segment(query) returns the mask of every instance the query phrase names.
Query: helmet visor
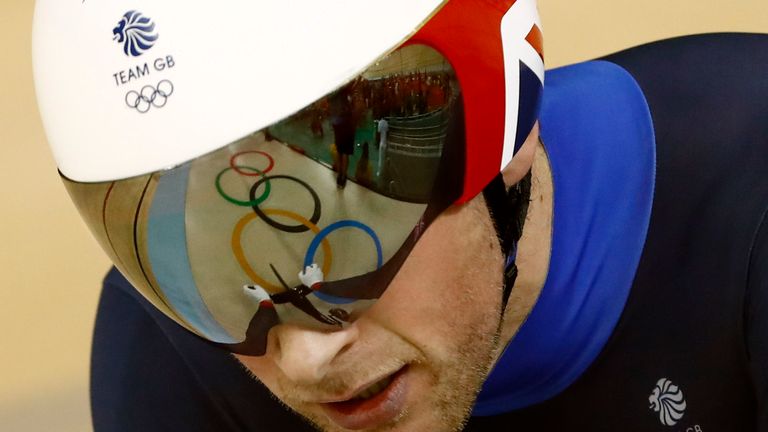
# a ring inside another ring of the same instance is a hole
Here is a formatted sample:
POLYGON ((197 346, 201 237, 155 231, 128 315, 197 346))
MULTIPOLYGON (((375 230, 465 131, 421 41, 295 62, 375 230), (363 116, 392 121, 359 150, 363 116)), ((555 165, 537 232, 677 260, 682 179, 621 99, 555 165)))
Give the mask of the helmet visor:
POLYGON ((422 45, 410 45, 388 54, 352 81, 289 117, 211 153, 168 170, 106 183, 81 183, 63 179, 86 222, 118 268, 145 297, 168 316, 207 340, 225 345, 236 353, 263 355, 268 331, 275 324, 288 322, 331 329, 351 321, 381 296, 427 224, 462 193, 464 133, 460 86, 451 65, 437 51, 422 45))

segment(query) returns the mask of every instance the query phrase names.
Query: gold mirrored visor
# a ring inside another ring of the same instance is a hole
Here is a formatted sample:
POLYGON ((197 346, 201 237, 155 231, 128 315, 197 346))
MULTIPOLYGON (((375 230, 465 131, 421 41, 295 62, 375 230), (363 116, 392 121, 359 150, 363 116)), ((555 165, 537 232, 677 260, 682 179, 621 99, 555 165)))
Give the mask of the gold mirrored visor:
POLYGON ((382 295, 419 236, 432 219, 459 196, 463 178, 464 123, 459 84, 451 66, 439 53, 428 47, 414 44, 389 54, 348 84, 283 120, 216 151, 169 170, 107 183, 78 183, 64 178, 65 184, 88 225, 121 272, 152 303, 171 318, 206 339, 243 354, 263 355, 269 329, 280 322, 332 329, 352 321, 382 295))

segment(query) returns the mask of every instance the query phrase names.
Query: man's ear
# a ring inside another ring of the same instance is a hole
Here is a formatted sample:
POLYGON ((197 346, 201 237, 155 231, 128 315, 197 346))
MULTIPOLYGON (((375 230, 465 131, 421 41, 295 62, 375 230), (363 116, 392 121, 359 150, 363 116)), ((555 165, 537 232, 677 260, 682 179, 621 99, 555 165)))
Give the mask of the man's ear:
POLYGON ((537 120, 531 132, 519 150, 510 162, 502 171, 503 179, 506 186, 508 188, 518 183, 531 169, 533 162, 536 148, 539 141, 539 124, 537 120))

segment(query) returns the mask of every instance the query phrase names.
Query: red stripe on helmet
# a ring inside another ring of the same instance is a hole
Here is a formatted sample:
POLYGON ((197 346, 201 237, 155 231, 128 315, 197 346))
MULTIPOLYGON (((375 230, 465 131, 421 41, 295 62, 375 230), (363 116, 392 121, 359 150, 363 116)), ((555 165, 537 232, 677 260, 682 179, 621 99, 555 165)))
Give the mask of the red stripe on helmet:
POLYGON ((544 59, 544 48, 543 35, 540 29, 537 25, 534 25, 530 32, 526 37, 526 41, 534 48, 542 59, 544 59))
POLYGON ((464 189, 458 203, 465 202, 476 196, 499 172, 504 141, 505 109, 505 85, 504 58, 501 34, 501 24, 503 16, 517 0, 490 1, 486 0, 451 0, 409 40, 408 44, 425 44, 437 50, 450 61, 456 73, 462 89, 464 102, 466 137, 466 153, 464 189))

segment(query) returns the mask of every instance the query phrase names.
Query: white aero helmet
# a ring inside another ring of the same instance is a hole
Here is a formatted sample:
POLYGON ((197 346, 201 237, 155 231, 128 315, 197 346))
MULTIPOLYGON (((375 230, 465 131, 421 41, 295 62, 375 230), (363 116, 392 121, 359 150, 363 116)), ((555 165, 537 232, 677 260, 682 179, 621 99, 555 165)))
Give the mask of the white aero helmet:
POLYGON ((243 354, 262 355, 268 329, 283 321, 327 328, 344 325, 380 297, 426 226, 447 206, 472 199, 494 179, 524 141, 537 118, 544 73, 540 25, 535 0, 359 0, 231 1, 219 6, 192 5, 178 0, 113 2, 38 0, 34 20, 33 50, 35 81, 43 122, 63 180, 87 224, 120 271, 159 310, 199 336, 243 354))

